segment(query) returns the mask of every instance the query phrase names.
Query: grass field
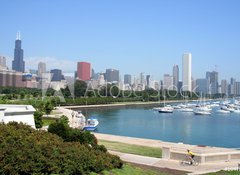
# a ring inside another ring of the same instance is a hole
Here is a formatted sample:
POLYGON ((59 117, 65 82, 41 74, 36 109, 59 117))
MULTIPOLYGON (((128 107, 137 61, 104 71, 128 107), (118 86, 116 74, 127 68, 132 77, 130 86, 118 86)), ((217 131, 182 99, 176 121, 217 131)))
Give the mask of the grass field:
POLYGON ((143 146, 141 146, 129 144, 117 142, 108 141, 104 140, 98 140, 100 145, 104 145, 108 150, 121 152, 124 153, 134 154, 139 155, 151 157, 160 158, 162 157, 162 152, 161 148, 155 148, 143 146))
POLYGON ((43 126, 47 126, 50 125, 50 124, 55 122, 57 120, 54 118, 48 118, 44 117, 42 120, 43 122, 43 126))
MULTIPOLYGON (((124 165, 122 169, 114 169, 109 171, 105 171, 100 174, 102 175, 169 175, 171 174, 162 173, 155 170, 146 170, 138 167, 134 167, 136 166, 125 164, 127 165, 124 165)), ((92 173, 89 175, 97 175, 96 173, 92 173)))

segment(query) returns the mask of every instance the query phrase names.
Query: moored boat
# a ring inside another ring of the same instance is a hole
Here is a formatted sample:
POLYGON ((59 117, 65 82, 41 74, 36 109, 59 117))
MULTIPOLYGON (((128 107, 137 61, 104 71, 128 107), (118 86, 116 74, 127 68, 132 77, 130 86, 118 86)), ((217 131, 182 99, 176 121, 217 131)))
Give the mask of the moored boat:
POLYGON ((84 128, 83 129, 83 130, 92 131, 96 130, 99 123, 99 122, 96 118, 92 117, 88 119, 86 124, 84 128))

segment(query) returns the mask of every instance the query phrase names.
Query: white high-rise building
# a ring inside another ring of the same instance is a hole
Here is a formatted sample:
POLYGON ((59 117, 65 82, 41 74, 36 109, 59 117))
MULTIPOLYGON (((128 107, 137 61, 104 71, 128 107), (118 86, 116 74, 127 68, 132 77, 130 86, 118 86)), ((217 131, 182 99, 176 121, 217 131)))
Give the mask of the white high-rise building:
POLYGON ((173 90, 174 89, 173 80, 173 76, 169 75, 170 74, 166 74, 164 75, 163 86, 164 86, 163 89, 169 90, 173 90))
POLYGON ((39 62, 38 65, 38 76, 41 77, 42 77, 43 74, 46 73, 46 63, 42 62, 39 62))
POLYGON ((192 74, 192 57, 191 53, 186 53, 184 54, 183 55, 183 75, 182 73, 183 85, 182 90, 185 91, 192 91, 192 84, 191 80, 192 74))

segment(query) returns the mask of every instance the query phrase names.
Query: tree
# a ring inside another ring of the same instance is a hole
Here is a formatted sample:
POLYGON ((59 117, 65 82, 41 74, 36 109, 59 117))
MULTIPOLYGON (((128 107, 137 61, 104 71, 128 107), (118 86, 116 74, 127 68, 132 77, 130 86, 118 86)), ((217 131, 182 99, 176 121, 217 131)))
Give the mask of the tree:
POLYGON ((45 103, 44 108, 46 114, 49 115, 53 109, 53 106, 52 105, 49 101, 45 103))
POLYGON ((80 80, 76 80, 74 86, 74 93, 76 97, 83 97, 85 94, 87 87, 87 86, 86 82, 80 80))
POLYGON ((42 128, 43 123, 42 118, 43 114, 41 113, 43 112, 37 111, 34 112, 34 116, 35 124, 36 128, 42 128))

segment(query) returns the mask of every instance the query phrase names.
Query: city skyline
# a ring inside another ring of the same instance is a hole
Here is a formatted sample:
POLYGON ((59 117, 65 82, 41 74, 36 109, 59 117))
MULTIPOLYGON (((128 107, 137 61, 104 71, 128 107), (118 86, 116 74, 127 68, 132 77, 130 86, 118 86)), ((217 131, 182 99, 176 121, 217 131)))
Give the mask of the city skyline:
POLYGON ((7 57, 8 67, 13 58, 13 38, 19 29, 22 33, 23 43, 25 51, 25 59, 27 69, 37 69, 37 62, 46 62, 50 69, 56 68, 61 69, 65 72, 73 73, 76 69, 75 63, 81 61, 90 62, 97 72, 105 71, 105 69, 110 68, 119 70, 122 76, 125 74, 137 75, 141 72, 148 74, 153 75, 154 79, 161 79, 164 74, 170 73, 173 65, 181 65, 181 58, 183 53, 187 52, 191 52, 193 56, 193 61, 192 66, 194 78, 200 78, 205 77, 205 72, 217 69, 220 79, 229 79, 232 77, 239 79, 240 75, 238 71, 240 52, 237 48, 240 41, 239 29, 240 29, 238 8, 240 4, 237 0, 226 3, 219 1, 209 1, 193 2, 189 1, 179 2, 175 1, 171 2, 165 1, 140 2, 136 3, 124 1, 120 3, 115 3, 109 2, 100 3, 96 1, 92 2, 74 1, 71 3, 57 2, 59 7, 55 7, 56 1, 26 2, 21 2, 15 1, 17 3, 5 2, 3 12, 6 16, 2 15, 0 18, 4 27, 0 33, 1 42, 0 45, 0 55, 7 57), (20 8, 24 9, 21 14, 11 13, 7 13, 20 8), (68 9, 68 14, 62 14, 64 8, 68 9), (44 14, 38 13, 40 9, 46 9, 44 14), (221 11, 228 11, 227 15, 221 11), (51 13, 54 6, 54 14, 51 13), (107 9, 112 6, 112 10, 107 9), (92 10, 90 14, 89 8, 92 10), (204 14, 200 13, 204 10, 204 14))

